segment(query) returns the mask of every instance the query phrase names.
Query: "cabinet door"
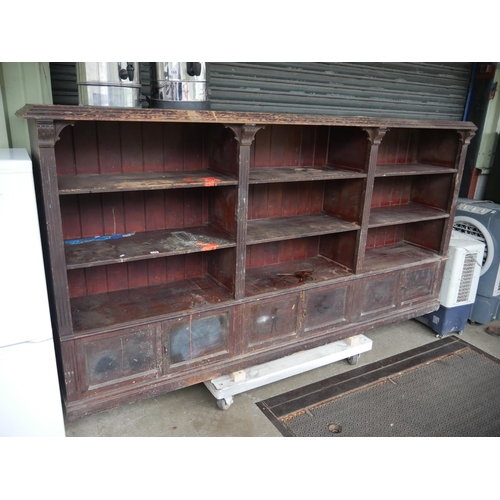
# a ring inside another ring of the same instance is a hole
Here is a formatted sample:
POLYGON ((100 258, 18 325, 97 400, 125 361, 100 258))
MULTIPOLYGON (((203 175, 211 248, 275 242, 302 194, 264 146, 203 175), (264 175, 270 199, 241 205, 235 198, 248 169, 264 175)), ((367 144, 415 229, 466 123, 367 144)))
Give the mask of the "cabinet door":
POLYGON ((441 277, 439 272, 440 268, 439 263, 435 263, 428 265, 420 266, 415 269, 409 269, 404 272, 401 289, 401 301, 403 306, 410 306, 416 303, 431 299, 437 297, 437 291, 439 290, 440 280, 441 277))
POLYGON ((229 342, 231 337, 233 318, 232 309, 214 312, 193 315, 165 322, 163 341, 165 364, 165 371, 180 369, 193 362, 212 361, 228 357, 230 352, 229 342))
POLYGON ((157 341, 160 328, 159 324, 153 324, 133 328, 129 328, 112 333, 86 339, 77 340, 77 355, 81 374, 80 385, 82 392, 105 390, 115 386, 131 385, 140 381, 156 378, 159 372, 159 359, 157 351, 157 341))
POLYGON ((345 284, 340 286, 322 288, 318 290, 313 290, 305 292, 305 301, 303 315, 304 334, 311 333, 318 329, 327 329, 330 327, 338 327, 350 323, 351 284, 345 284))
POLYGON ((371 318, 386 314, 396 309, 399 303, 399 295, 400 271, 387 274, 381 275, 363 279, 358 282, 356 286, 357 304, 354 306, 357 307, 359 312, 358 321, 365 321, 371 318))
POLYGON ((299 293, 282 297, 248 303, 243 306, 243 319, 245 342, 246 351, 252 351, 271 346, 290 340, 298 335, 298 321, 299 293))

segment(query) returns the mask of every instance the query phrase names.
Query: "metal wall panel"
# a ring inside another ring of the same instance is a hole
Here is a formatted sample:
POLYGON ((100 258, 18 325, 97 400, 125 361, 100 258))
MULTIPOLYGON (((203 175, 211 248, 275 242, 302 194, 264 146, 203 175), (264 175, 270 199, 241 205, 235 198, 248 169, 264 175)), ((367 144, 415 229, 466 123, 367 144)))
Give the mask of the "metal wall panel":
MULTIPOLYGON (((327 114, 351 116, 400 117, 412 118, 461 120, 467 99, 472 63, 285 63, 281 62, 251 63, 213 63, 208 63, 208 89, 211 109, 220 110, 327 114)), ((51 68, 54 104, 78 104, 75 63, 51 63, 51 68)), ((143 93, 149 96, 149 78, 148 63, 141 63, 141 74, 143 93)))
POLYGON ((465 106, 472 67, 470 63, 232 63, 210 63, 209 88, 212 109, 301 113, 319 113, 352 116, 396 117, 461 120, 465 106))

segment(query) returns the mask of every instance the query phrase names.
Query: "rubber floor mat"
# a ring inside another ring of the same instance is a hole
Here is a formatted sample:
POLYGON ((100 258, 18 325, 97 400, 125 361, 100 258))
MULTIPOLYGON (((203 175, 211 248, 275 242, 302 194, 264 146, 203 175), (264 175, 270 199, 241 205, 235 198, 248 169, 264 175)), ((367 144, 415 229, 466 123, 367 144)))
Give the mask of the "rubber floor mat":
POLYGON ((284 436, 309 437, 467 437, 500 437, 500 361, 455 337, 449 337, 373 364, 351 370, 343 374, 261 402, 257 404, 284 436))

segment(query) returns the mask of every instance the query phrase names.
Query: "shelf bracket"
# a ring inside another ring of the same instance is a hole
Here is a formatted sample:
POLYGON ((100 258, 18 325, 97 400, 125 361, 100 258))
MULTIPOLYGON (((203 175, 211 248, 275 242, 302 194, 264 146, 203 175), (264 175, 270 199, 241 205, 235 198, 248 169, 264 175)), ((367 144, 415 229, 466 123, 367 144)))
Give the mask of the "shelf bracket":
POLYGON ((36 125, 38 133, 39 147, 42 148, 53 148, 56 142, 60 139, 60 135, 61 131, 69 125, 74 126, 75 122, 69 121, 40 120, 39 120, 37 120, 36 125))
POLYGON ((468 146, 475 135, 475 131, 469 130, 457 130, 458 134, 460 135, 460 139, 463 145, 468 146))
POLYGON ((386 133, 386 132, 391 129, 385 127, 382 127, 378 128, 363 128, 363 130, 367 133, 369 142, 373 145, 375 146, 379 146, 382 140, 386 133))
POLYGON ((226 125, 226 127, 232 130, 234 134, 236 139, 241 146, 249 146, 252 144, 256 134, 260 129, 264 128, 264 126, 257 125, 253 124, 246 124, 244 125, 226 125))

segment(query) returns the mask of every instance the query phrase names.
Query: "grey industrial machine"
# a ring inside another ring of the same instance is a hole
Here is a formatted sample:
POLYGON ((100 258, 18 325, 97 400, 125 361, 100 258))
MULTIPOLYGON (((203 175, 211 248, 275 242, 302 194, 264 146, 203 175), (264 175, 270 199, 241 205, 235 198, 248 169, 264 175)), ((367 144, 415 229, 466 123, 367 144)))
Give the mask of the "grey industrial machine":
POLYGON ((484 242, 485 248, 482 264, 481 274, 479 280, 476 299, 469 318, 473 322, 485 324, 500 317, 500 205, 491 202, 465 199, 459 199, 453 228, 478 240, 484 242))

